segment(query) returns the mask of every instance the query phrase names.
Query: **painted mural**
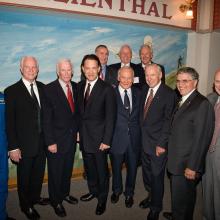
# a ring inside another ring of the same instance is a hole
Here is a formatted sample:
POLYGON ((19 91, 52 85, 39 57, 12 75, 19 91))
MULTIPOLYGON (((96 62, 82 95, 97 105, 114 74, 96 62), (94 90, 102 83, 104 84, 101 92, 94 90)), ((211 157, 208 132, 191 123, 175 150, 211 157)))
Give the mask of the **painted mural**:
MULTIPOLYGON (((19 66, 19 61, 22 56, 27 55, 33 55, 38 59, 40 68, 38 80, 47 83, 53 81, 56 77, 56 63, 59 58, 70 58, 74 66, 74 76, 73 80, 77 82, 80 80, 80 64, 82 59, 85 54, 94 52, 95 47, 99 44, 106 44, 110 52, 108 64, 119 62, 117 54, 121 45, 125 44, 129 44, 133 51, 133 55, 132 62, 139 63, 139 47, 146 41, 152 43, 154 54, 154 62, 159 63, 165 66, 167 84, 174 88, 175 73, 179 65, 184 65, 186 60, 187 44, 187 32, 168 29, 154 28, 138 23, 131 23, 104 18, 81 15, 77 15, 45 11, 0 6, 0 34, 1 38, 0 45, 0 91, 4 91, 6 87, 20 79, 19 66)), ((11 164, 11 175, 12 177, 14 168, 11 164)))

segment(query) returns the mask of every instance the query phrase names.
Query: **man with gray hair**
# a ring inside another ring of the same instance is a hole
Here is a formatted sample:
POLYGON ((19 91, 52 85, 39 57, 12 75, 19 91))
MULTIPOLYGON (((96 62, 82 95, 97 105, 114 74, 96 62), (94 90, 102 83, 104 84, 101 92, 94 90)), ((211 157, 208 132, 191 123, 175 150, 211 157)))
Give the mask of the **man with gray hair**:
POLYGON ((208 95, 207 97, 210 102, 213 106, 215 111, 215 126, 214 133, 212 139, 206 158, 206 166, 205 173, 203 177, 203 200, 204 204, 203 209, 204 210, 203 214, 204 220, 216 220, 220 219, 220 212, 219 208, 220 200, 220 159, 219 160, 220 154, 220 97, 220 68, 215 72, 214 83, 214 92, 208 95))
POLYGON ((44 205, 48 204, 48 200, 40 198, 41 191, 45 168, 46 157, 45 156, 45 147, 42 129, 42 114, 43 84, 36 80, 38 74, 39 68, 36 58, 29 56, 24 56, 20 62, 20 69, 22 77, 21 80, 5 89, 6 132, 7 133, 8 149, 10 158, 17 166, 17 184, 19 203, 22 211, 28 219, 39 219, 40 215, 34 207, 35 204, 39 204, 44 205))
POLYGON ((204 171, 205 159, 206 154, 211 141, 214 127, 214 114, 213 107, 207 99, 197 91, 197 86, 199 79, 199 75, 196 70, 190 67, 183 67, 177 71, 177 81, 176 79, 177 88, 182 97, 180 102, 173 117, 172 122, 168 145, 168 170, 171 175, 171 192, 172 212, 174 220, 192 220, 196 198, 196 187, 204 171))
POLYGON ((78 127, 77 106, 77 84, 71 81, 73 75, 72 62, 68 59, 60 59, 57 64, 57 73, 58 79, 46 85, 44 90, 45 96, 43 104, 43 127, 45 139, 47 147, 46 153, 48 162, 48 187, 50 200, 51 204, 54 209, 56 214, 60 217, 66 216, 66 212, 64 207, 62 204, 63 200, 71 204, 77 204, 78 200, 69 194, 73 167, 74 157, 76 149, 76 144, 78 127))
MULTIPOLYGON (((144 85, 146 83, 145 76, 145 70, 146 66, 150 64, 154 64, 153 60, 152 62, 153 54, 153 50, 152 46, 151 46, 147 44, 142 44, 139 50, 139 54, 141 62, 142 63, 137 64, 136 68, 140 76, 140 81, 141 85, 144 85)), ((160 66, 162 72, 162 76, 161 80, 164 84, 165 82, 165 69, 163 65, 158 64, 156 65, 160 66)))
POLYGON ((132 55, 132 51, 131 47, 127 44, 123 44, 125 45, 122 45, 119 51, 119 55, 118 53, 121 62, 120 63, 116 63, 109 66, 108 82, 115 87, 118 85, 118 71, 120 68, 125 66, 130 67, 133 69, 134 73, 134 82, 132 82, 136 85, 139 85, 139 74, 136 69, 136 64, 132 63, 131 64, 132 55))

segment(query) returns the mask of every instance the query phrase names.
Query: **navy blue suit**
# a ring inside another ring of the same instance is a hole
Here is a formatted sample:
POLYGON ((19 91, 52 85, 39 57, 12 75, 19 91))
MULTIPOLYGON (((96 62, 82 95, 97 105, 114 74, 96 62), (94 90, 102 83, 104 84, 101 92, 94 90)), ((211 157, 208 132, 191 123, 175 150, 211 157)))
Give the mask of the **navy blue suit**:
POLYGON ((123 192, 122 176, 121 171, 123 162, 125 162, 127 170, 127 174, 125 188, 125 196, 133 196, 134 192, 136 176, 138 159, 139 154, 140 150, 140 126, 139 122, 140 102, 140 90, 134 87, 131 87, 132 103, 132 110, 130 114, 127 111, 124 106, 118 87, 115 88, 117 103, 117 115, 116 124, 113 137, 112 145, 110 149, 110 154, 112 166, 113 178, 112 189, 114 193, 119 194, 123 192))
POLYGON ((45 86, 44 93, 45 91, 45 98, 43 104, 43 128, 47 147, 53 144, 57 144, 57 153, 52 153, 47 150, 48 168, 48 184, 50 200, 52 205, 56 206, 61 203, 65 197, 69 195, 70 190, 70 186, 73 167, 74 158, 76 147, 76 143, 78 127, 78 120, 77 113, 78 109, 76 104, 77 102, 77 88, 76 83, 72 83, 73 97, 75 105, 75 111, 72 113, 71 109, 66 96, 58 80, 56 80, 45 86))
POLYGON ((160 212, 162 208, 162 204, 164 189, 164 179, 165 167, 167 159, 167 152, 159 156, 160 157, 156 156, 156 146, 159 146, 163 148, 167 149, 168 139, 171 123, 171 119, 176 102, 176 96, 174 91, 163 83, 161 83, 156 93, 150 106, 145 119, 143 118, 144 112, 143 114, 145 102, 149 89, 148 85, 143 87, 142 95, 140 119, 141 121, 142 143, 143 150, 142 155, 142 168, 144 184, 147 191, 151 192, 152 196, 151 200, 150 209, 160 212))

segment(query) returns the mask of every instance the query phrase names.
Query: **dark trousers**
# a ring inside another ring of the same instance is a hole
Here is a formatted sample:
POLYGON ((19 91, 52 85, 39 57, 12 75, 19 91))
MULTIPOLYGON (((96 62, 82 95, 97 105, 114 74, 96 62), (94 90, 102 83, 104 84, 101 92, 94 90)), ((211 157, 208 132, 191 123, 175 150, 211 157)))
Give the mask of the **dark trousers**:
POLYGON ((199 180, 189 180, 184 177, 186 176, 178 175, 171 175, 171 191, 172 211, 174 220, 193 220, 193 214, 195 205, 196 197, 196 188, 198 181, 199 180))
POLYGON ((89 190, 90 193, 95 195, 96 196, 97 196, 99 204, 100 203, 106 203, 109 189, 109 175, 107 159, 107 152, 99 151, 95 153, 88 153, 84 151, 82 151, 83 158, 85 170, 87 177, 87 182, 89 190))
POLYGON ((17 187, 20 205, 21 209, 25 211, 29 208, 36 204, 40 198, 45 168, 46 159, 45 152, 42 151, 41 153, 34 157, 24 157, 24 155, 17 165, 17 187))
POLYGON ((48 188, 51 205, 55 207, 59 204, 61 204, 65 197, 69 195, 70 191, 71 180, 73 168, 75 153, 76 147, 74 142, 72 149, 64 153, 62 153, 58 152, 53 154, 54 153, 47 152, 48 168, 48 188))
POLYGON ((137 168, 138 159, 138 155, 133 152, 131 148, 129 146, 124 154, 116 154, 112 153, 110 154, 112 169, 112 192, 121 194, 123 190, 122 175, 122 166, 124 161, 126 166, 127 171, 125 187, 125 193, 124 191, 125 196, 133 196, 134 194, 135 184, 136 180, 137 168))
POLYGON ((160 212, 162 210, 162 206, 164 191, 164 180, 165 168, 167 159, 167 155, 165 154, 158 157, 155 155, 150 155, 144 152, 142 152, 142 172, 144 185, 146 190, 151 193, 151 200, 150 209, 156 211, 160 212))

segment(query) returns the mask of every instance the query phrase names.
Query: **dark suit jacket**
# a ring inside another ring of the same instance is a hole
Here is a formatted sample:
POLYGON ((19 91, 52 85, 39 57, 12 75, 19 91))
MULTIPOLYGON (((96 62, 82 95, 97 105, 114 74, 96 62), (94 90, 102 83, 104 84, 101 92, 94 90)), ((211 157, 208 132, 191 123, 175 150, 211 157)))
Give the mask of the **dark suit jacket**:
POLYGON ((167 147, 170 128, 172 115, 176 104, 176 96, 174 91, 163 83, 162 82, 156 93, 150 106, 145 120, 143 118, 143 113, 145 102, 149 88, 146 84, 143 88, 142 93, 141 109, 140 118, 141 122, 142 140, 142 146, 145 153, 152 155, 156 155, 156 146, 162 147, 166 149, 167 147))
POLYGON ((45 137, 46 145, 57 144, 58 152, 64 153, 73 148, 76 142, 76 137, 78 129, 78 122, 77 91, 77 87, 76 83, 72 82, 71 81, 73 93, 75 106, 75 111, 72 113, 66 96, 58 80, 58 79, 45 86, 44 92, 45 94, 45 98, 43 104, 43 128, 45 137))
POLYGON ((194 171, 202 173, 204 168, 205 160, 205 156, 208 149, 209 144, 210 144, 214 128, 214 111, 212 106, 207 99, 203 96, 197 91, 194 91, 190 96, 176 112, 173 118, 172 126, 170 135, 169 139, 168 152, 168 168, 169 172, 175 175, 184 175, 185 168, 189 168, 194 171))
MULTIPOLYGON (((39 152, 39 147, 40 135, 38 125, 38 110, 33 99, 24 84, 22 80, 21 80, 16 83, 12 85, 5 89, 6 118, 6 129, 8 141, 8 150, 10 151, 18 148, 21 150, 22 156, 29 157, 36 156, 39 152)), ((42 94, 43 84, 40 82, 36 82, 37 84, 40 99, 42 102, 42 94)))
POLYGON ((140 126, 139 122, 140 104, 140 93, 139 89, 134 87, 131 87, 132 99, 132 111, 129 115, 124 107, 118 87, 115 88, 116 95, 117 101, 117 115, 115 128, 113 137, 112 144, 110 151, 112 153, 121 154, 125 153, 128 146, 130 145, 133 150, 134 154, 139 154, 140 148, 140 126))
MULTIPOLYGON (((140 63, 136 65, 137 72, 139 73, 141 87, 142 86, 145 84, 146 84, 145 73, 145 71, 142 66, 142 63, 140 63)), ((162 78, 161 80, 164 84, 165 82, 165 70, 164 66, 156 63, 152 62, 152 64, 156 64, 160 66, 162 73, 162 78)))
MULTIPOLYGON (((109 65, 107 78, 106 81, 108 82, 114 87, 118 86, 118 71, 121 67, 121 63, 115 63, 117 64, 113 64, 109 65)), ((136 68, 136 64, 132 63, 130 63, 130 67, 134 70, 134 77, 139 77, 139 74, 136 68)), ((138 82, 137 84, 139 84, 138 82)))
POLYGON ((94 153, 98 151, 101 143, 108 144, 106 145, 111 145, 116 114, 116 101, 115 97, 114 90, 110 85, 100 79, 98 79, 94 86, 92 90, 86 106, 84 106, 84 92, 86 84, 86 80, 82 81, 78 85, 78 89, 79 93, 78 100, 80 112, 80 145, 83 150, 88 153, 94 153))

